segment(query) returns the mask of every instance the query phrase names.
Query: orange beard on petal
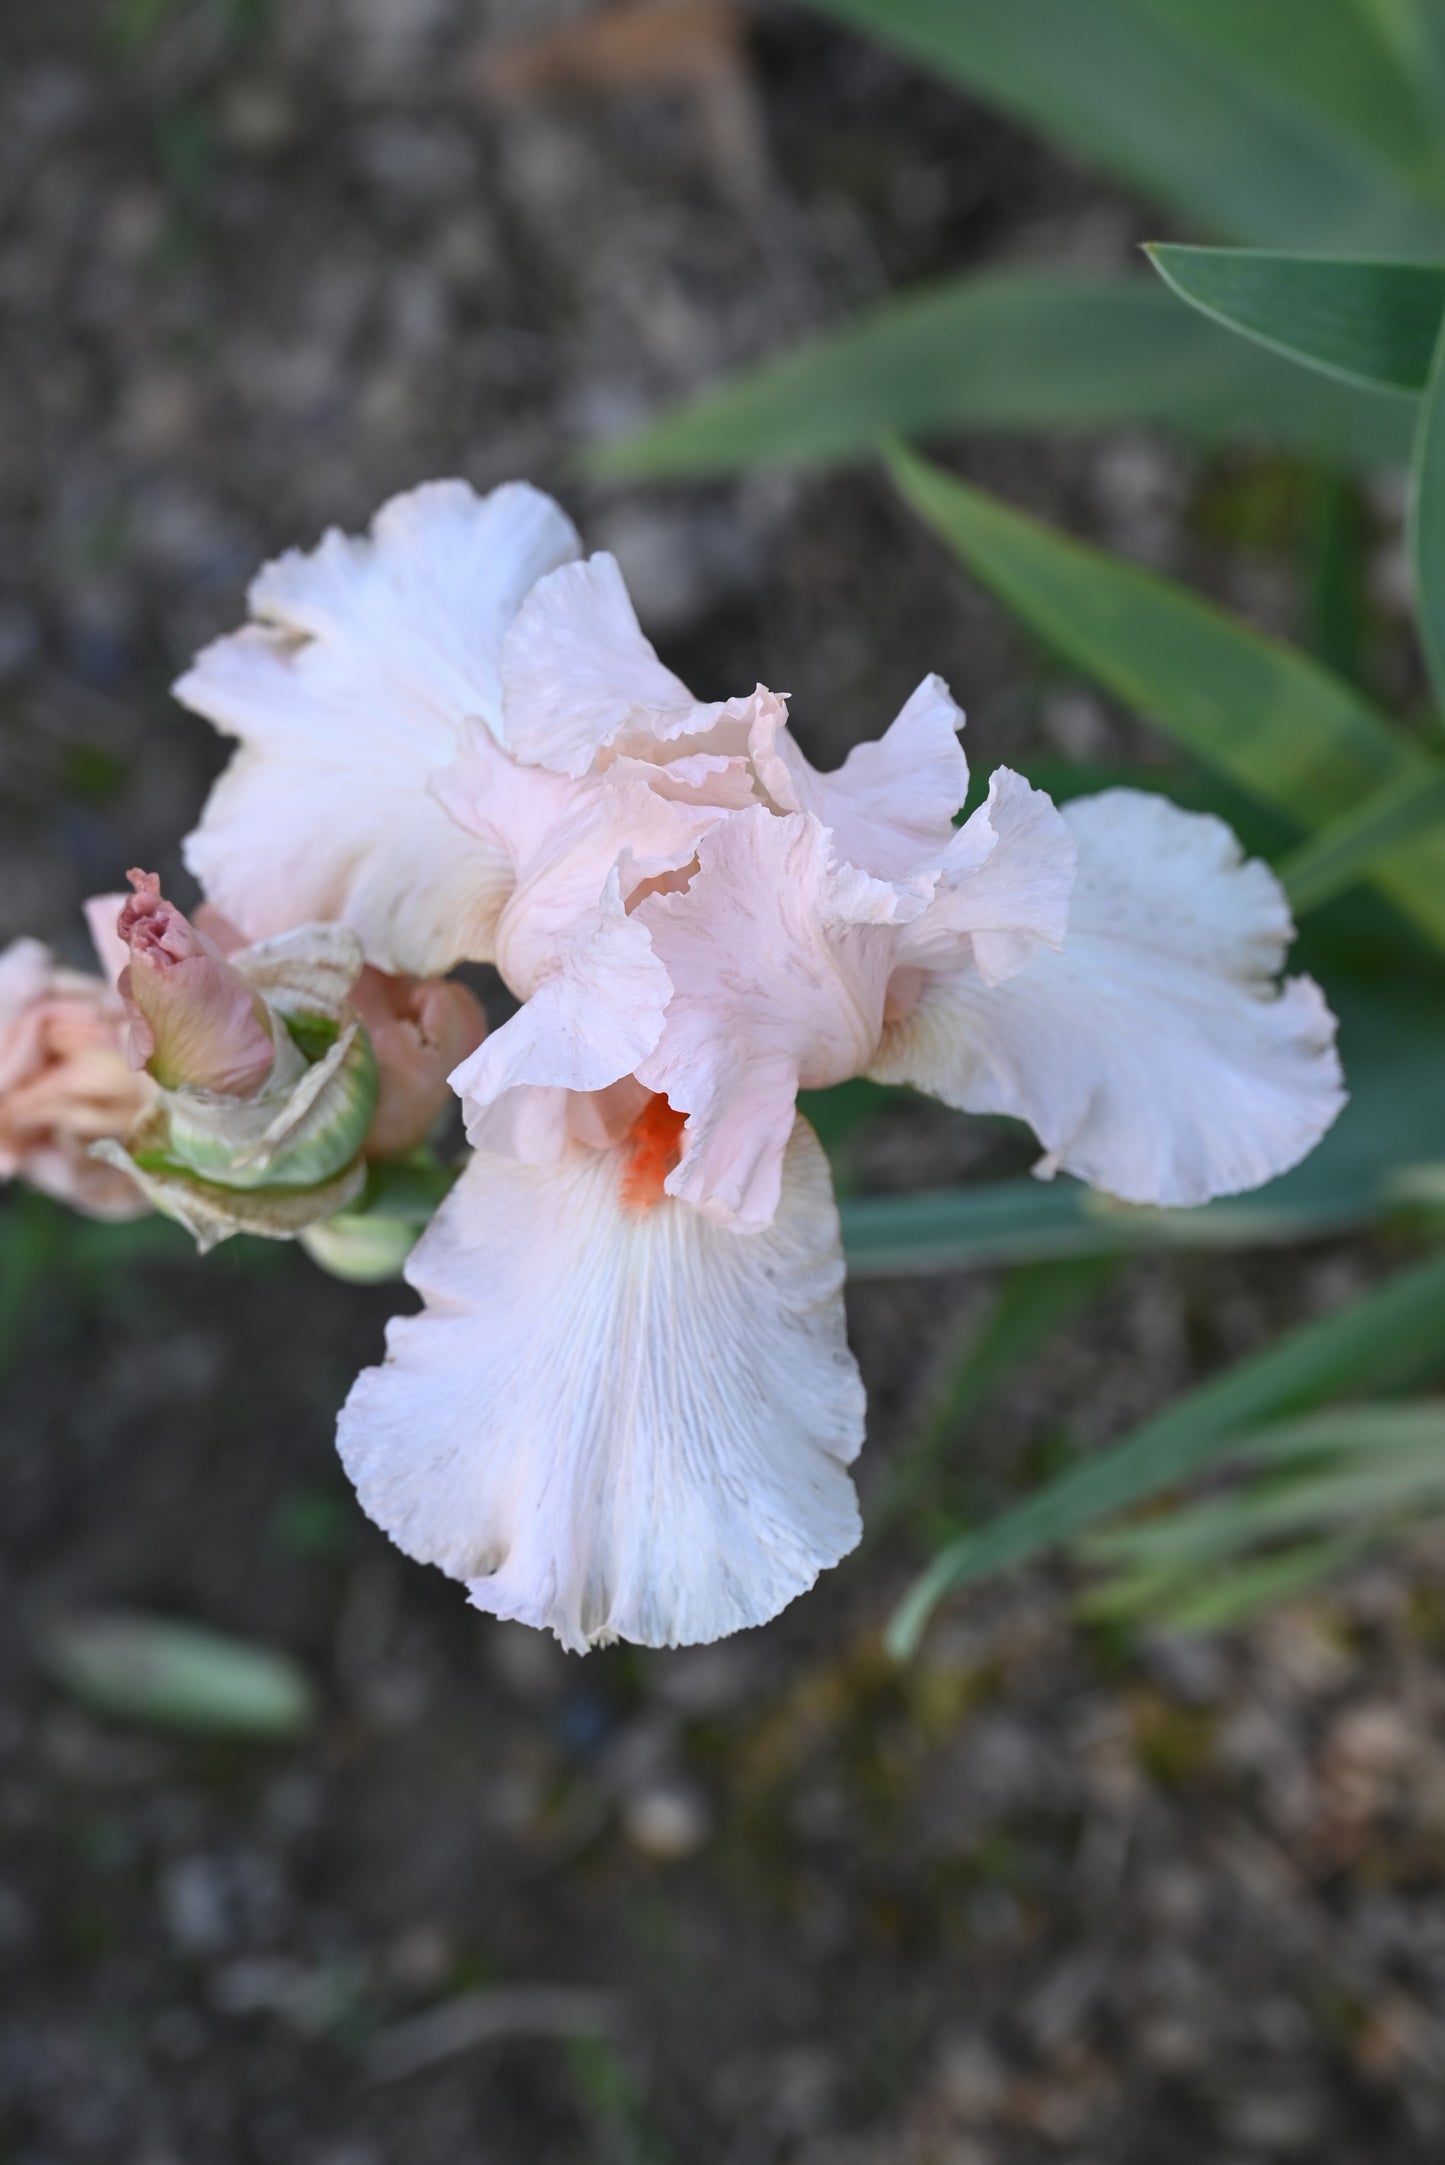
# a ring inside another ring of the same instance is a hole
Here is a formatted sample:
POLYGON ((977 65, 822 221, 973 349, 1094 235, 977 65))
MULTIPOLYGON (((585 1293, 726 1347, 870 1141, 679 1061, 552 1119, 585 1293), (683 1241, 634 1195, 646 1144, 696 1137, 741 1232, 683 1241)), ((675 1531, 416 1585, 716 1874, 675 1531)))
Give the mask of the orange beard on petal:
POLYGON ((663 1094, 654 1094, 632 1125, 623 1145, 626 1156, 619 1195, 624 1208, 640 1213, 649 1210, 663 1197, 665 1180, 678 1162, 686 1114, 674 1108, 663 1094))

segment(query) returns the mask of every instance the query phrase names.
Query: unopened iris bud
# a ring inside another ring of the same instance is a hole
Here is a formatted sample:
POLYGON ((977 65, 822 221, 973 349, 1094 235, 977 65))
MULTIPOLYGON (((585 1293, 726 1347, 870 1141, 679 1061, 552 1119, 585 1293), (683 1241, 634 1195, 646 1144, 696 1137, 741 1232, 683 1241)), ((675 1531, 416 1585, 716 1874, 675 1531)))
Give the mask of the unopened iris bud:
POLYGON ((217 940, 165 903, 152 876, 138 874, 136 896, 121 912, 120 929, 132 957, 120 984, 131 1014, 133 1044, 162 1084, 153 1109, 120 1144, 101 1143, 94 1154, 126 1167, 155 1205, 189 1227, 204 1250, 237 1231, 288 1239, 355 1203, 365 1182, 363 1148, 378 1100, 377 1070, 368 1035, 348 996, 363 966, 360 944, 345 927, 318 923, 225 954, 217 940))
POLYGON ((118 987, 130 1020, 130 1059, 135 1068, 146 1068, 164 1089, 192 1088, 243 1099, 254 1097, 268 1081, 276 1062, 276 1043, 266 1005, 225 958, 219 947, 162 896, 157 875, 133 869, 128 876, 135 891, 120 910, 116 931, 130 953, 118 987))

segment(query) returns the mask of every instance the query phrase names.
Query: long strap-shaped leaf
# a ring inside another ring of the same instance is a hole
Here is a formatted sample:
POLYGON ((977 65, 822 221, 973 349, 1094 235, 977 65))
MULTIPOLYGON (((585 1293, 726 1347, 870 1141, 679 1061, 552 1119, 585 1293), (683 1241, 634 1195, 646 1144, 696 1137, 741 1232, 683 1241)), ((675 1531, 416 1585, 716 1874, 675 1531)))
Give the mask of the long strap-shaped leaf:
MULTIPOLYGON (((1421 394, 1412 460, 1410 537, 1420 635, 1439 712, 1445 713, 1445 265, 1399 264, 1291 256, 1259 251, 1160 247, 1150 252, 1159 270, 1180 295, 1204 313, 1274 350, 1340 379, 1421 394)), ((1380 834, 1397 824, 1410 794, 1407 785, 1382 805, 1375 823, 1380 834)))
MULTIPOLYGON (((1362 800, 1381 791, 1435 784, 1440 765, 1350 686, 1296 650, 1254 631, 1175 583, 1062 535, 1005 506, 900 447, 889 459, 902 493, 975 575, 1053 647, 1125 703, 1261 801, 1315 829, 1356 812, 1362 800)), ((1373 882, 1438 942, 1445 944, 1445 833, 1433 829, 1373 864, 1373 882)))
POLYGON ((1303 913, 1342 893, 1364 877, 1375 874, 1406 845, 1435 828, 1445 831, 1445 762, 1441 762, 1438 772, 1423 780, 1412 769, 1318 833, 1287 858, 1278 868, 1294 909, 1303 913))
POLYGON ((1426 385, 1445 307, 1445 263, 1410 263, 1257 250, 1157 244, 1145 252, 1176 294, 1208 317, 1287 358, 1342 381, 1394 395, 1417 395, 1426 385))
POLYGON ((870 1514, 864 1533, 869 1540, 915 1509, 977 1415, 1012 1373, 1042 1355, 1052 1339, 1079 1310, 1103 1292, 1119 1267, 1117 1258, 1091 1256, 1028 1264, 1003 1276, 990 1306, 947 1373, 941 1392, 892 1466, 885 1493, 870 1514))
POLYGON ((1445 717, 1445 324, 1442 320, 1421 405, 1411 475, 1410 544, 1414 575, 1417 624, 1433 688, 1437 713, 1445 717))
POLYGON ((1089 1562, 1121 1562, 1154 1569, 1199 1567, 1279 1536, 1350 1523, 1413 1501, 1445 1503, 1445 1424, 1438 1405, 1428 1410, 1429 1423, 1412 1443, 1401 1445, 1392 1437, 1378 1407, 1360 1408, 1355 1451, 1336 1462, 1234 1489, 1227 1495, 1210 1497, 1140 1525, 1131 1522, 1088 1535, 1083 1550, 1089 1562))
POLYGON ((1108 1573, 1083 1599, 1089 1613, 1144 1618, 1169 1628, 1215 1628, 1269 1599, 1281 1598, 1320 1575, 1308 1562, 1329 1569, 1409 1524, 1438 1517, 1445 1506, 1445 1400, 1353 1404, 1244 1432, 1219 1450, 1211 1471, 1229 1462, 1254 1461, 1252 1479, 1153 1516, 1127 1518, 1087 1533, 1078 1545, 1085 1560, 1108 1573))
POLYGON ((1217 0, 960 0, 812 0, 821 11, 874 34, 1010 111, 1221 235, 1267 244, 1429 252, 1441 235, 1439 168, 1429 169, 1421 107, 1405 71, 1393 65, 1385 41, 1339 0, 1273 0, 1220 26, 1205 22, 1217 0), (1300 51, 1320 43, 1322 13, 1334 25, 1321 61, 1287 61, 1291 31, 1300 51), (1348 126, 1349 102, 1368 80, 1348 126), (1261 14, 1275 18, 1267 36, 1258 26, 1261 14), (1384 147, 1388 135, 1399 148, 1393 159, 1384 147))
POLYGON ((1007 271, 951 280, 888 300, 839 332, 813 339, 588 455, 591 469, 610 478, 640 479, 730 472, 760 464, 819 465, 873 454, 881 437, 1001 429, 1088 428, 1155 423, 1207 443, 1250 440, 1364 468, 1406 461, 1414 414, 1409 404, 1301 371, 1176 303, 1150 280, 1063 272, 1007 271))
POLYGON ((1289 1246, 1369 1226, 1395 1203, 1384 1168, 1349 1164, 1332 1177, 1295 1183, 1284 1193, 1224 1200, 1198 1209, 1163 1211, 1118 1205, 1071 1181, 1046 1184, 1026 1179, 844 1200, 840 1208, 850 1277, 886 1277, 1094 1257, 1125 1256, 1159 1248, 1234 1249, 1289 1246))
POLYGON ((1369 0, 1265 0, 1143 0, 1146 10, 1213 54, 1225 71, 1362 146, 1432 205, 1444 200, 1445 174, 1431 96, 1421 83, 1419 51, 1403 49, 1396 29, 1382 25, 1369 0))
POLYGON ((986 1528, 946 1547, 912 1589, 889 1625, 889 1646, 900 1659, 913 1651, 938 1600, 957 1587, 1027 1559, 1105 1517, 1163 1491, 1211 1462, 1221 1445, 1242 1429, 1345 1393, 1381 1389, 1445 1366, 1445 1255, 1435 1255, 1346 1307, 1292 1332, 1277 1344, 1176 1401, 1114 1448, 1061 1477, 986 1528))
POLYGON ((1119 1620, 1146 1619, 1155 1628, 1173 1633, 1218 1631, 1235 1626, 1266 1607, 1275 1607, 1316 1587, 1322 1580, 1356 1560, 1379 1534, 1378 1528, 1370 1527, 1332 1538, 1308 1540, 1246 1560, 1223 1572, 1211 1572, 1204 1581, 1180 1584, 1173 1574, 1145 1570, 1120 1574, 1086 1591, 1078 1604, 1083 1615, 1119 1620))
POLYGON ((1396 54, 1399 63, 1416 84, 1422 105, 1433 113, 1437 128, 1445 127, 1445 8, 1440 0, 1355 0, 1356 6, 1372 17, 1377 29, 1396 54))

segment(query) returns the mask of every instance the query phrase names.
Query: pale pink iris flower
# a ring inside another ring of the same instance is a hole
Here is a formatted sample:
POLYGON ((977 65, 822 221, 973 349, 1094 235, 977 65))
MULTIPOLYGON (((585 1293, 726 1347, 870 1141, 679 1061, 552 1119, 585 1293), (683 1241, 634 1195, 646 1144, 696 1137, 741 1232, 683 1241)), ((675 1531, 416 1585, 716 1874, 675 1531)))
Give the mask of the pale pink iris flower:
POLYGON ((964 1110, 1018 1115, 1042 1138, 1044 1160, 1132 1203, 1193 1204, 1268 1181, 1311 1149, 1342 1104, 1331 1017, 1310 981, 1275 982, 1292 929, 1280 887, 1218 821, 1119 789, 1060 810, 1013 772, 997 770, 983 805, 956 827, 968 783, 957 710, 939 678, 926 678, 886 734, 820 775, 790 737, 785 702, 768 691, 699 703, 645 642, 612 558, 588 558, 557 506, 521 484, 481 497, 450 481, 392 500, 364 540, 335 534, 264 569, 251 592, 255 623, 205 650, 177 691, 241 744, 187 851, 211 898, 254 939, 309 918, 344 919, 381 970, 435 975, 462 960, 493 961, 523 1005, 454 1071, 474 1155, 406 1271, 426 1307, 390 1326, 387 1364, 360 1377, 341 1418, 340 1449, 366 1509, 403 1549, 462 1580, 479 1608, 554 1630, 565 1644, 702 1642, 768 1619, 855 1545, 860 1527, 848 1467, 863 1439, 864 1393, 844 1335, 840 1231, 826 1163, 795 1096, 861 1074, 914 1085, 964 1110))
POLYGON ((58 965, 41 942, 21 938, 0 953, 0 1178, 18 1178, 90 1216, 119 1220, 143 1214, 149 1207, 141 1191, 124 1173, 89 1156, 91 1143, 123 1137, 154 1100, 155 1086, 148 1076, 133 1071, 126 1054, 127 1020, 121 999, 107 980, 58 965))

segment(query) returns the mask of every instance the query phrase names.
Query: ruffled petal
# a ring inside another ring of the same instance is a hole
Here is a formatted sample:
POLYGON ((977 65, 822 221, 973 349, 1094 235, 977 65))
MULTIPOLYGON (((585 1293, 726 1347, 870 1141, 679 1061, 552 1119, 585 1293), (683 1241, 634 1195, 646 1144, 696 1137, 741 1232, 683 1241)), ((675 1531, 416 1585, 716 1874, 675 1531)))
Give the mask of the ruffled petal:
POLYGON ((255 616, 349 659, 354 689, 363 666, 375 672, 371 685, 419 721, 424 713, 448 723, 479 714, 495 729, 501 723, 500 659, 504 637, 531 586, 540 578, 581 553, 580 536, 557 502, 525 482, 507 483, 481 497, 463 480, 429 482, 390 499, 375 516, 368 538, 347 537, 332 529, 313 553, 293 549, 261 569, 250 591, 255 616))
POLYGON ((966 1111, 1012 1114, 1029 1122, 1049 1152, 1040 1171, 1062 1168, 1129 1202, 1187 1206, 1258 1186, 1297 1163, 1328 1129, 1344 1101, 1332 1017, 1311 980, 1273 983, 1292 933, 1284 892, 1266 866, 1243 861, 1236 838, 1217 818, 1180 811, 1160 797, 1117 789, 1067 806, 1064 815, 1078 850, 1077 886, 1064 949, 1039 954, 1007 982, 990 987, 975 968, 921 979, 913 1011, 890 1024, 872 1072, 879 1080, 911 1083, 966 1111))
POLYGON ((439 975, 461 958, 487 959, 501 873, 426 791, 427 776, 455 759, 460 726, 469 715, 501 727, 499 660, 504 632, 529 586, 580 548, 575 531, 555 503, 524 484, 507 485, 482 498, 456 481, 429 484, 385 505, 365 540, 330 533, 310 555, 293 551, 262 571, 250 592, 257 623, 206 648, 175 688, 179 699, 242 741, 186 848, 186 861, 213 901, 253 940, 310 919, 342 919, 361 935, 370 961, 386 971, 439 975))
POLYGON ((609 749, 646 753, 684 739, 697 750, 739 754, 745 749, 754 701, 697 702, 684 683, 662 664, 642 632, 615 558, 602 552, 552 573, 533 588, 506 636, 501 662, 505 739, 518 758, 576 778, 592 772, 609 749))
POLYGON ((617 759, 603 774, 573 779, 519 764, 481 730, 472 731, 456 764, 434 780, 433 788, 457 821, 509 861, 511 886, 494 931, 497 966, 524 1006, 452 1074, 474 1140, 492 1131, 488 1112, 505 1094, 528 1087, 587 1092, 603 1089, 631 1073, 658 1042, 672 986, 642 919, 628 913, 634 897, 685 877, 700 838, 725 813, 654 787, 658 771, 628 759, 617 759))
POLYGON ((460 827, 477 838, 488 858, 507 867, 497 892, 505 896, 491 930, 496 963, 514 993, 527 999, 557 967, 560 951, 588 929, 613 869, 619 872, 622 900, 629 904, 640 887, 689 866, 700 836, 724 814, 721 807, 657 786, 663 772, 628 759, 617 760, 602 774, 574 780, 519 763, 481 728, 467 730, 457 762, 433 778, 432 790, 460 827))
POLYGON ((593 845, 601 804, 601 780, 575 783, 537 767, 521 766, 479 721, 461 729, 456 759, 430 776, 428 793, 447 814, 455 834, 469 838, 476 865, 487 869, 486 950, 518 997, 529 995, 558 935, 567 933, 588 903, 594 903, 621 843, 614 845, 610 859, 593 845))
POLYGON ((581 1092, 600 1091, 634 1071, 658 1041, 672 988, 667 971, 655 955, 647 928, 625 912, 617 869, 612 870, 600 900, 578 922, 554 939, 548 964, 519 1011, 452 1072, 450 1082, 462 1099, 471 1136, 480 1133, 478 1119, 505 1093, 527 1085, 581 1092))
POLYGON ((1011 770, 1000 768, 991 776, 987 801, 953 834, 941 857, 934 900, 907 928, 898 942, 898 964, 933 969, 971 963, 987 984, 998 984, 1024 966, 1040 948, 1063 946, 1075 879, 1076 849, 1065 820, 1049 798, 1011 770))
POLYGON ((942 678, 932 674, 922 682, 881 739, 855 745, 839 770, 826 775, 812 768, 788 732, 785 712, 777 705, 760 713, 749 744, 754 767, 773 802, 783 811, 810 812, 833 834, 837 857, 883 879, 898 880, 933 862, 953 840, 953 819, 968 794, 968 766, 958 735, 965 719, 942 678))
POLYGON ((782 815, 757 807, 735 814, 699 842, 699 867, 685 893, 653 895, 636 910, 675 988, 658 1050, 638 1066, 639 1079, 690 1116, 682 1159, 668 1189, 723 1223, 747 1228, 766 1225, 774 1212, 798 1087, 824 1087, 861 1071, 877 1046, 899 923, 924 905, 916 898, 834 859, 831 837, 812 814, 782 815))
POLYGON ((863 1392, 843 1328, 841 1241, 826 1160, 803 1122, 789 1150, 782 1206, 767 1233, 742 1239, 664 1197, 643 1210, 626 1204, 627 1152, 575 1150, 548 1169, 478 1155, 406 1266, 428 1309, 389 1326, 387 1363, 360 1376, 340 1419, 339 1449, 365 1509, 404 1551, 464 1581, 477 1607, 553 1631, 574 1651, 619 1638, 657 1647, 709 1641, 770 1619, 856 1544, 860 1528, 848 1466, 862 1442, 863 1392))

